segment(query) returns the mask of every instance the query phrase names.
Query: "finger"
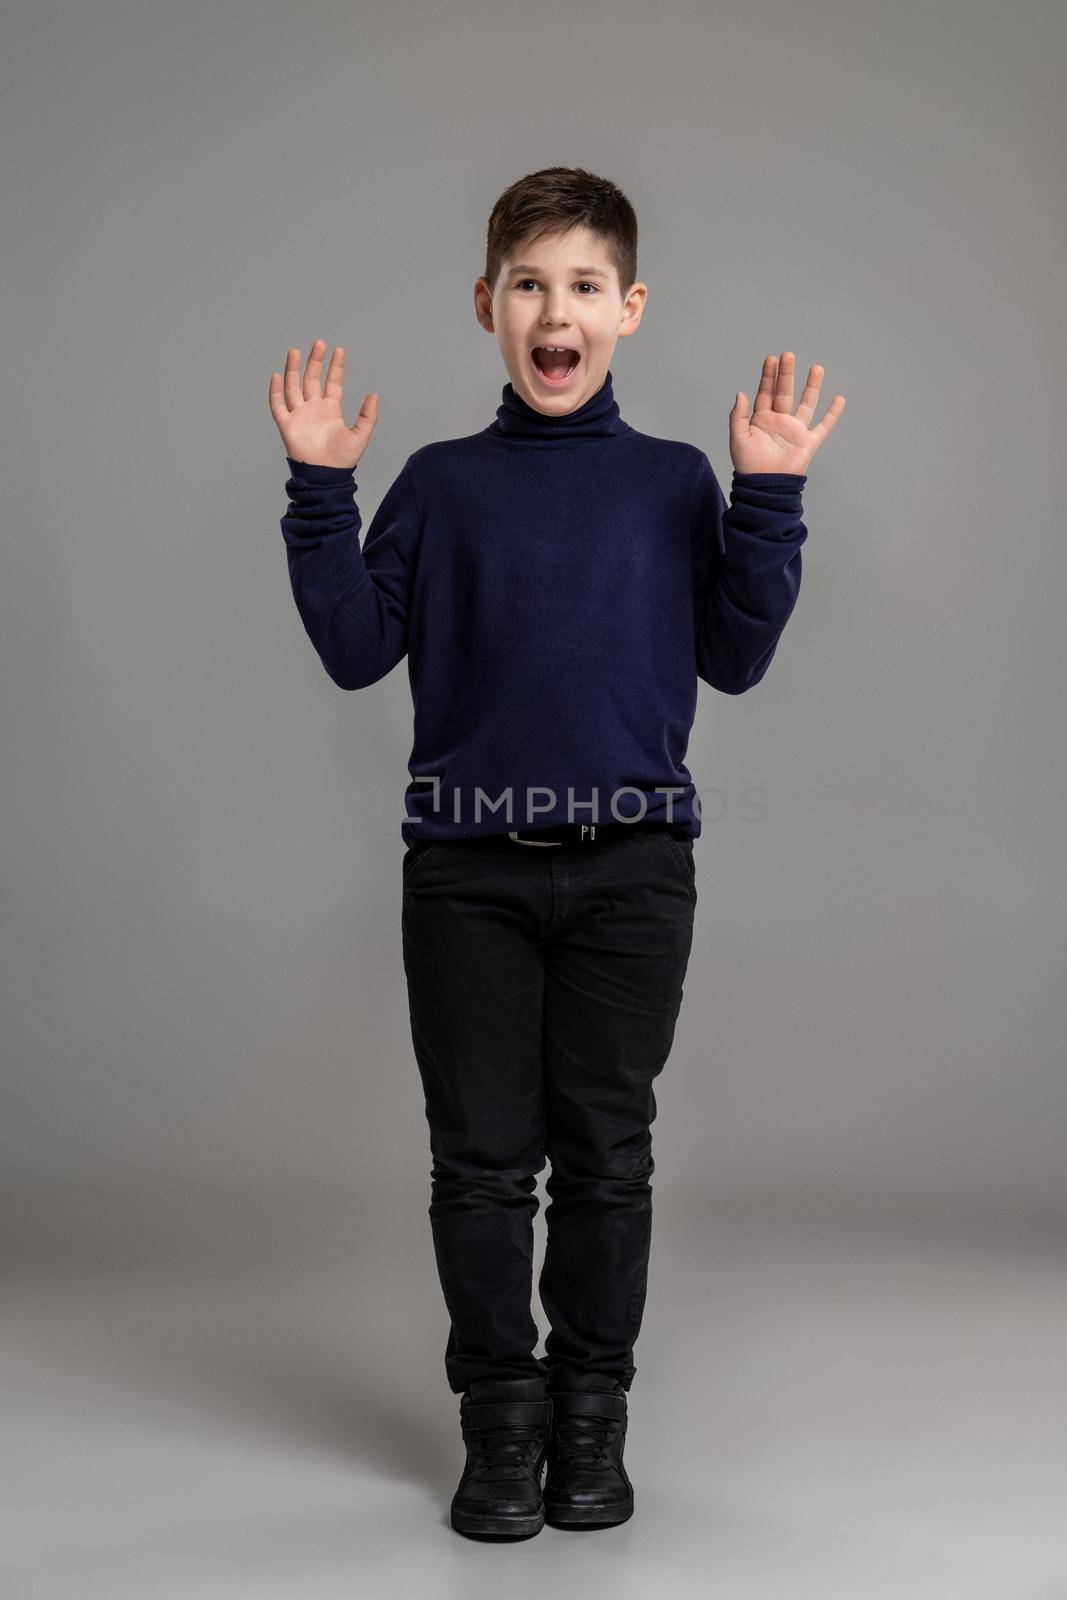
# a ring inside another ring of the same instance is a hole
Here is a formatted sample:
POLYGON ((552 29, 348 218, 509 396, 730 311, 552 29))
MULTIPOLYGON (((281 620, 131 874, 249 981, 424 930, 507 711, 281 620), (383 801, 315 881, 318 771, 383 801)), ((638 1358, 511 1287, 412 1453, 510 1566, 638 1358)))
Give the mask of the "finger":
POLYGON ((325 352, 325 341, 316 338, 312 345, 304 375, 303 386, 303 399, 308 400, 321 397, 321 390, 320 381, 322 365, 322 358, 325 352))
POLYGON ((300 367, 300 351, 298 347, 291 347, 287 353, 284 374, 283 386, 285 402, 290 411, 302 402, 299 371, 300 367))
POLYGON ((845 397, 838 394, 831 403, 819 424, 809 431, 808 440, 815 442, 816 447, 828 436, 845 408, 845 397))
POLYGON ((729 415, 729 433, 731 449, 749 432, 749 412, 747 396, 744 391, 738 391, 735 399, 735 403, 729 415))
POLYGON ((782 351, 778 365, 773 404, 773 409, 777 412, 785 412, 791 414, 793 409, 793 378, 796 358, 792 352, 782 351))
POLYGON ((340 406, 343 402, 344 348, 339 346, 334 349, 327 371, 324 389, 324 393, 327 398, 336 400, 340 406))
POLYGON ((771 408, 774 391, 775 376, 777 367, 777 358, 773 356, 767 356, 764 362, 753 408, 753 415, 771 408))
POLYGON ((280 425, 288 418, 289 412, 283 397, 281 375, 276 372, 271 375, 268 399, 269 407, 274 420, 280 425))
POLYGON ((799 403, 796 409, 795 416, 806 425, 810 423, 815 411, 824 370, 820 365, 816 364, 809 368, 808 378, 799 403))
POLYGON ((373 430, 377 418, 378 396, 377 392, 371 392, 364 397, 360 410, 350 430, 359 435, 368 437, 373 430))

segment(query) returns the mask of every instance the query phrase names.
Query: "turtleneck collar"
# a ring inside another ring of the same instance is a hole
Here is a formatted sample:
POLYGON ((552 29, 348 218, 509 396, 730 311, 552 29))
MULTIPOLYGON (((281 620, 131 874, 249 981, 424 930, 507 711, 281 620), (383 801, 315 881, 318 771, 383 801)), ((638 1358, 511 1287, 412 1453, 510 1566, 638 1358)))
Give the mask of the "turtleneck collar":
POLYGON ((573 445, 620 436, 631 431, 622 418, 613 392, 612 375, 609 369, 601 386, 579 409, 565 415, 549 416, 529 405, 516 391, 510 381, 504 385, 496 421, 484 431, 491 436, 532 445, 573 445))

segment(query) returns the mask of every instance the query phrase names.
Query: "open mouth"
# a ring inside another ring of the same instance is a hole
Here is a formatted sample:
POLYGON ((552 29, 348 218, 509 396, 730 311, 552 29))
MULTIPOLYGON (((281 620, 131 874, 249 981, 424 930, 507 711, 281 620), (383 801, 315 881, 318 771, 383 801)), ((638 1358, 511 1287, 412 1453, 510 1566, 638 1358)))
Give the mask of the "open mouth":
POLYGON ((576 372, 581 362, 580 353, 572 348, 554 348, 550 346, 535 346, 531 352, 532 363, 540 379, 548 386, 559 388, 566 386, 576 372))

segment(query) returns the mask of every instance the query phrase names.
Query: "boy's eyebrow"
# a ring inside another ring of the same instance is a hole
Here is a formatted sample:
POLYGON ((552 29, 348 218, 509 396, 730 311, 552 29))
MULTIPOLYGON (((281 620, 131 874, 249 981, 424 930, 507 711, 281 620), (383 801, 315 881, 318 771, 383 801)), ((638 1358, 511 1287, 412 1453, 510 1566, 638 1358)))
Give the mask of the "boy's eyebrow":
MULTIPOLYGON (((607 278, 608 274, 599 269, 592 267, 575 267, 570 270, 575 274, 581 276, 607 278)), ((542 269, 531 265, 516 265, 509 270, 509 275, 519 272, 539 273, 542 269)))

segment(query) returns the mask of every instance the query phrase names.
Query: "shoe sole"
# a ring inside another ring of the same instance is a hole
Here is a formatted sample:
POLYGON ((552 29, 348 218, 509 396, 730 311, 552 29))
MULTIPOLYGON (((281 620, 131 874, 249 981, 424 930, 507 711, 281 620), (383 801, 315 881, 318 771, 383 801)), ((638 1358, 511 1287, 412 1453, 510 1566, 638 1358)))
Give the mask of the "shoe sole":
POLYGON ((545 1524, 545 1512, 541 1510, 524 1517, 512 1516, 495 1516, 469 1512, 453 1507, 450 1512, 452 1525, 457 1531, 467 1536, 518 1539, 530 1537, 540 1532, 545 1524))
POLYGON ((545 1500, 545 1521, 552 1526, 615 1526, 630 1519, 634 1512, 634 1502, 632 1497, 628 1502, 609 1505, 576 1506, 565 1503, 555 1503, 545 1500))

